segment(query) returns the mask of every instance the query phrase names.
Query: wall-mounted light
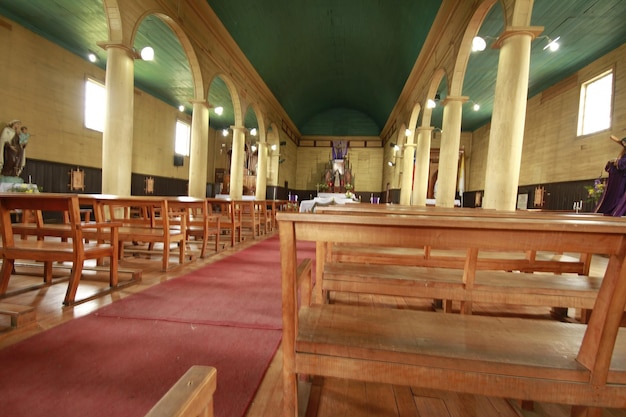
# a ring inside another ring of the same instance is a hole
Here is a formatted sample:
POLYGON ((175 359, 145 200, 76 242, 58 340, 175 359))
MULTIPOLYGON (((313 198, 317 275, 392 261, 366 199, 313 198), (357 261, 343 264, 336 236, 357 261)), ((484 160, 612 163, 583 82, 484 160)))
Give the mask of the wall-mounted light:
POLYGON ((390 147, 395 151, 399 151, 401 149, 400 146, 399 146, 395 143, 390 143, 390 147))
POLYGON ((480 109, 480 104, 474 101, 470 100, 467 102, 473 105, 472 106, 473 111, 479 111, 480 109))
POLYGON ((285 161, 284 157, 283 159, 279 159, 278 163, 281 164, 285 162, 285 161))
POLYGON ((228 136, 229 132, 228 133, 228 129, 224 129, 222 130, 222 134, 224 137, 228 136))
POLYGON ((405 128, 405 136, 407 136, 407 137, 411 136, 412 132, 412 130, 407 128, 406 130, 405 128))
POLYGON ((252 136, 256 136, 257 134, 257 130, 256 128, 252 128, 250 131, 250 135, 252 136))
POLYGON ((486 48, 487 44, 486 39, 490 39, 497 40, 498 38, 486 35, 484 36, 475 36, 472 41, 472 49, 471 47, 472 52, 477 52, 484 51, 486 48))
POLYGON ((180 104, 178 108, 180 112, 184 112, 185 110, 185 109, 184 105, 180 104))
POLYGON ((397 164, 396 163, 392 161, 388 161, 388 166, 393 167, 397 164))
POLYGON ((98 59, 97 55, 93 52, 90 51, 88 54, 88 60, 93 63, 95 63, 98 59))
POLYGON ((223 110, 224 110, 222 106, 219 106, 214 108, 214 112, 218 115, 222 115, 223 114, 223 110))
POLYGON ((434 99, 428 99, 426 105, 427 108, 432 109, 436 107, 438 102, 440 101, 440 94, 438 93, 436 93, 434 99))
POLYGON ((273 152, 274 151, 277 149, 277 145, 276 144, 272 144, 270 148, 273 152))
POLYGON ((254 144, 252 145, 251 146, 251 150, 253 153, 257 151, 257 146, 258 145, 254 144))
POLYGON ((553 41, 550 37, 543 35, 544 36, 540 36, 536 39, 547 39, 548 43, 544 46, 543 50, 549 49, 549 50, 553 52, 558 50, 560 46, 561 45, 557 42, 560 38, 560 36, 556 37, 553 41))
POLYGON ((147 46, 141 49, 140 55, 141 59, 145 61, 150 61, 154 60, 154 50, 151 46, 147 46))

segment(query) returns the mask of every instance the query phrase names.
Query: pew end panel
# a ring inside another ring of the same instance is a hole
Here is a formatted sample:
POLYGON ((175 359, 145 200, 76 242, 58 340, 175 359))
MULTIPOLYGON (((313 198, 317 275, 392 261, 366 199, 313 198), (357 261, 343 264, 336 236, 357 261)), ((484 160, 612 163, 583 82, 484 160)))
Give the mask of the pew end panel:
POLYGON ((0 295, 6 293, 16 260, 30 260, 44 263, 44 282, 49 285, 52 281, 52 266, 54 262, 70 262, 72 267, 64 304, 71 305, 76 303, 75 298, 85 261, 91 259, 99 260, 103 258, 109 258, 109 285, 112 289, 118 286, 118 249, 117 236, 119 224, 113 223, 81 223, 79 200, 75 194, 50 194, 46 193, 22 195, 13 193, 2 193, 0 197, 0 220, 2 228, 2 250, 3 262, 0 283, 0 295), (60 218, 67 218, 70 223, 49 225, 42 222, 35 223, 35 239, 16 239, 11 218, 11 212, 17 210, 32 210, 39 213, 46 212, 62 213, 60 218), (99 241, 93 242, 85 242, 85 234, 92 230, 99 241), (110 243, 101 242, 106 235, 110 243))
POLYGON ((144 417, 214 417, 213 396, 215 392, 217 384, 216 380, 217 372, 214 367, 196 365, 191 367, 157 403, 144 417))

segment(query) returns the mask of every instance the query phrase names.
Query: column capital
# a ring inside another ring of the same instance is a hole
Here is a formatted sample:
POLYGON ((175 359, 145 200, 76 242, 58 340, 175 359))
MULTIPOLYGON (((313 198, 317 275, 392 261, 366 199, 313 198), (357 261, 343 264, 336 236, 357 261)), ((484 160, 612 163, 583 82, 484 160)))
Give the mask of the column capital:
POLYGON ((515 36, 519 36, 522 35, 526 36, 530 36, 532 41, 544 31, 544 26, 508 26, 498 38, 494 44, 493 44, 492 48, 496 49, 501 48, 503 43, 505 39, 515 36))
POLYGON ((120 49, 126 51, 129 56, 134 59, 140 59, 140 55, 131 47, 127 45, 117 42, 101 41, 96 43, 99 47, 105 50, 112 49, 120 49))
POLYGON ((209 105, 207 101, 206 100, 198 99, 192 99, 188 101, 195 107, 197 105, 204 106, 202 107, 209 108, 209 105))
POLYGON ((448 96, 444 99, 443 104, 444 106, 450 102, 460 102, 461 104, 464 103, 469 100, 469 97, 467 96, 448 96))
POLYGON ((248 129, 244 126, 240 126, 232 125, 229 127, 234 131, 238 130, 243 131, 244 131, 248 129))

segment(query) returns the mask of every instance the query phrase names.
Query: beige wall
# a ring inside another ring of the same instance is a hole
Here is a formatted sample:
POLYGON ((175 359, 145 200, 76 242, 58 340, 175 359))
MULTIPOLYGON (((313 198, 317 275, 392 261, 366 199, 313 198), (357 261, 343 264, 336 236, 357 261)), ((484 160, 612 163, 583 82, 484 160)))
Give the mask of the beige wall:
MULTIPOLYGON (((602 172, 605 177, 604 167, 607 161, 617 156, 619 148, 607 138, 611 133, 621 138, 626 136, 626 44, 584 68, 569 78, 531 98, 528 102, 519 185, 530 185, 590 179, 598 177, 602 172), (612 122, 612 129, 583 137, 576 137, 580 88, 581 84, 613 66, 614 76, 615 95, 612 122)), ((489 137, 489 126, 485 126, 473 132, 468 191, 484 189, 486 159, 489 137)))

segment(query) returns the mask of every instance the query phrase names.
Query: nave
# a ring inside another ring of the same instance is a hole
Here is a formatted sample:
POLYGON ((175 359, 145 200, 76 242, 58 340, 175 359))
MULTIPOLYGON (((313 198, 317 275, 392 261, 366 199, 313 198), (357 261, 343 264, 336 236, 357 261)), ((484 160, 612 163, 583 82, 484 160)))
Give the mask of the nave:
MULTIPOLYGON (((300 394, 303 400, 308 398, 308 409, 300 411, 300 417, 373 416, 389 417, 475 417, 481 416, 569 417, 569 407, 553 404, 534 404, 531 411, 514 402, 496 398, 432 391, 417 388, 331 379, 322 380, 314 379, 312 383, 303 383, 300 394)), ((125 257, 120 264, 125 268, 139 268, 143 270, 142 281, 72 307, 61 307, 66 285, 61 283, 8 297, 4 301, 37 306, 37 322, 18 329, 1 328, 0 333, 0 349, 67 321, 86 315, 97 309, 164 281, 170 280, 257 243, 253 240, 247 240, 232 248, 228 248, 216 254, 174 268, 166 272, 161 272, 158 257, 125 257)), ((280 414, 282 398, 282 382, 281 378, 282 352, 280 347, 271 363, 245 417, 274 417, 280 414)), ((350 304, 371 305, 428 310, 432 310, 432 305, 424 301, 394 297, 338 294, 333 297, 333 302, 350 304)), ((105 288, 108 283, 105 275, 96 274, 88 279, 83 280, 79 290, 78 299, 105 288)), ((508 314, 529 315, 541 319, 552 319, 549 308, 518 308, 508 314)), ((13 280, 23 286, 40 282, 40 278, 26 268, 21 267, 16 270, 21 274, 19 280, 13 280)), ((491 314, 498 310, 497 306, 475 306, 475 314, 491 314)), ((626 417, 626 410, 604 410, 603 417, 626 417)), ((592 269, 600 270, 606 266, 606 259, 594 258, 592 269)), ((68 272, 55 269, 55 274, 61 275, 68 272)))

